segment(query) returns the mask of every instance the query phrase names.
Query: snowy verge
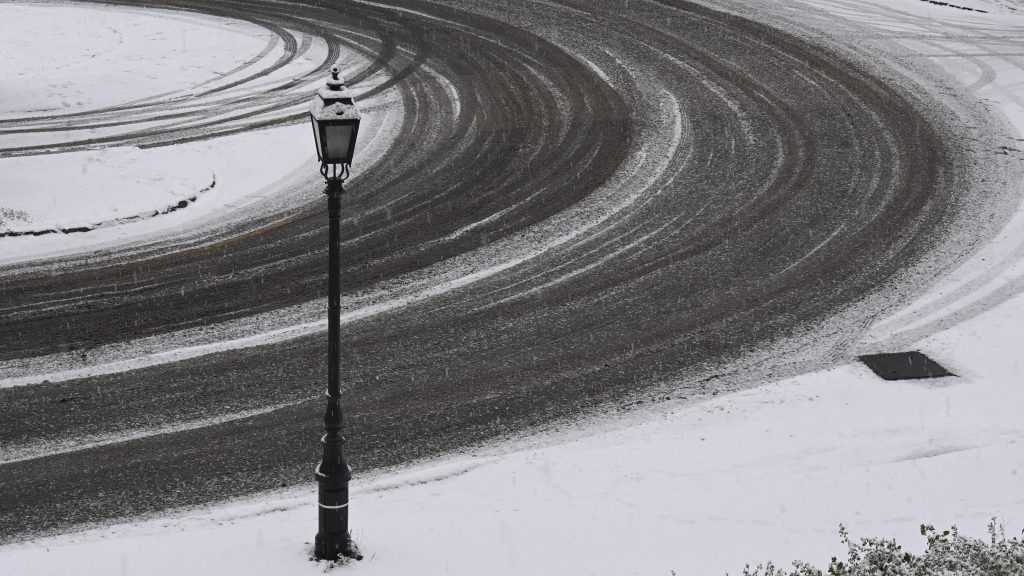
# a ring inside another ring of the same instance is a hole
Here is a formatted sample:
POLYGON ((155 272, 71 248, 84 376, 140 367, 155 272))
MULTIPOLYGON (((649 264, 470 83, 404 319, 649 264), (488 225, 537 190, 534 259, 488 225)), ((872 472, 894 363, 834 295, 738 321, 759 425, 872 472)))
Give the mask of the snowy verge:
POLYGON ((0 217, 0 237, 37 236, 53 233, 73 233, 145 219, 185 208, 216 187, 216 170, 200 150, 150 152, 130 147, 120 147, 55 155, 33 156, 0 159, 0 186, 4 191, 2 202, 8 218, 0 217))
POLYGON ((104 247, 187 226, 196 220, 234 210, 275 192, 278 182, 301 165, 316 166, 308 126, 300 125, 241 134, 169 147, 149 149, 122 147, 61 154, 0 159, 0 189, 4 190, 0 206, 15 213, 14 221, 0 222, 0 247, 0 263, 9 263, 84 249, 104 247), (68 178, 55 178, 54 174, 65 174, 68 178))
MULTIPOLYGON (((296 32, 274 31, 252 23, 186 12, 63 2, 42 4, 0 3, 0 148, 0 265, 98 250, 126 250, 187 237, 193 240, 230 222, 286 212, 311 200, 319 178, 310 126, 306 123, 238 133, 205 140, 186 138, 183 144, 142 148, 123 144, 116 138, 182 128, 223 115, 236 101, 263 104, 279 83, 291 83, 322 64, 329 52, 325 40, 296 32), (54 144, 40 155, 23 155, 18 146, 54 144), (59 146, 101 137, 90 146, 59 146), (286 51, 287 42, 298 44, 293 54, 286 51), (64 50, 53 51, 56 36, 64 50)), ((389 147, 401 123, 401 106, 394 89, 360 102, 364 113, 358 150, 362 169, 374 165, 389 147)), ((272 112, 276 118, 303 111, 320 78, 312 85, 293 88, 302 102, 272 112)), ((336 62, 350 74, 369 63, 353 50, 342 49, 336 62)), ((358 92, 388 81, 388 73, 380 70, 352 88, 358 92)))
MULTIPOLYGON (((310 126, 305 123, 144 150, 125 147, 53 155, 0 158, 0 231, 55 230, 59 233, 0 237, 0 265, 103 249, 113 250, 179 236, 194 238, 207 228, 217 228, 227 222, 286 211, 289 206, 299 206, 319 197, 320 180, 310 126), (75 175, 63 184, 52 177, 55 171, 75 175), (89 228, 85 233, 66 233, 77 228, 89 228), (10 220, 22 221, 3 223, 6 209, 10 220)), ((357 152, 368 167, 381 159, 390 146, 401 124, 402 110, 393 92, 376 97, 374 106, 364 109, 357 152)))
POLYGON ((273 32, 248 22, 184 12, 67 2, 53 3, 3 2, 0 8, 0 119, 72 113, 122 104, 232 79, 253 61, 269 56, 280 40, 273 32))

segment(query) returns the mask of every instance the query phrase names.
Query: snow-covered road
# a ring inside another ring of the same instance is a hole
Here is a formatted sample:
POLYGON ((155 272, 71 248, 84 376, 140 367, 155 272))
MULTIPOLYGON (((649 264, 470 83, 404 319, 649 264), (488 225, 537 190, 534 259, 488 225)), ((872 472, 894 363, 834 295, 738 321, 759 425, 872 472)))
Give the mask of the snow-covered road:
MULTIPOLYGON (((1014 534, 1024 527, 1024 502, 1019 489, 1024 472, 1024 425, 1019 416, 1024 400, 1017 349, 1023 337, 1024 298, 1018 297, 996 310, 917 344, 950 364, 961 377, 930 382, 881 382, 863 366, 849 365, 699 402, 653 401, 631 411, 616 411, 555 431, 406 468, 354 477, 351 522, 366 559, 339 570, 368 576, 419 573, 465 575, 665 574, 738 575, 745 563, 802 559, 821 565, 844 552, 837 533, 840 522, 855 536, 895 537, 910 550, 923 550, 919 524, 956 525, 966 534, 983 537, 988 520, 998 516, 1014 534)), ((117 572, 153 575, 320 574, 325 568, 308 561, 316 525, 315 489, 305 486, 209 508, 191 509, 133 522, 0 548, 0 571, 9 574, 96 576, 117 572)))

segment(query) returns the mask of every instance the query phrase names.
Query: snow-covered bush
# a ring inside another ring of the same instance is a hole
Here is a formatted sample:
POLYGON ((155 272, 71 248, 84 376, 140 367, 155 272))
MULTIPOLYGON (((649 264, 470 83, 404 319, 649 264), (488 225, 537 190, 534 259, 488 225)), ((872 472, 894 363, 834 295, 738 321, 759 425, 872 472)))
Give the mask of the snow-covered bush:
POLYGON ((17 221, 28 221, 28 214, 23 211, 2 207, 0 207, 0 225, 4 224, 8 221, 16 222, 17 221))
POLYGON ((839 531, 842 541, 848 548, 848 557, 844 561, 833 557, 826 573, 804 562, 795 562, 793 571, 780 570, 770 563, 752 568, 748 565, 743 572, 743 576, 837 576, 1024 576, 1024 540, 1016 538, 1006 539, 1004 527, 993 520, 989 525, 989 542, 960 535, 955 527, 940 533, 931 525, 921 525, 921 533, 927 540, 927 550, 920 556, 905 551, 895 541, 878 538, 864 538, 859 543, 853 542, 842 525, 839 531))

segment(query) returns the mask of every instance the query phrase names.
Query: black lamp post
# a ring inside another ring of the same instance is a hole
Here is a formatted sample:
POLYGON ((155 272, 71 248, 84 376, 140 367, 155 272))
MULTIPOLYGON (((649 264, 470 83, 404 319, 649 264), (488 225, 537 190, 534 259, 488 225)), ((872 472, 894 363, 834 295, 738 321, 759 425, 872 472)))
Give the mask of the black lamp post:
POLYGON ((322 439, 323 458, 316 470, 316 478, 319 484, 319 529, 315 539, 315 558, 330 560, 357 556, 348 528, 349 483, 351 470, 344 457, 343 416, 340 401, 340 199, 344 191, 343 182, 348 177, 350 164, 353 156, 360 119, 360 115, 339 76, 339 71, 336 65, 331 70, 332 77, 313 99, 310 112, 322 174, 327 182, 325 193, 328 198, 329 227, 328 330, 328 370, 327 407, 324 419, 326 432, 322 439))

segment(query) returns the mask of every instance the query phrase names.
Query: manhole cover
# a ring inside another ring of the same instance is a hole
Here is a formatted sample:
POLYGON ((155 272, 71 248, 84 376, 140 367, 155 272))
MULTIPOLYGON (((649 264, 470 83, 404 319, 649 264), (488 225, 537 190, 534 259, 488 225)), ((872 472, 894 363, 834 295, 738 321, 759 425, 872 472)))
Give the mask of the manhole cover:
POLYGON ((915 351, 909 352, 878 354, 860 356, 859 358, 880 377, 887 380, 933 378, 955 375, 922 353, 915 351))

